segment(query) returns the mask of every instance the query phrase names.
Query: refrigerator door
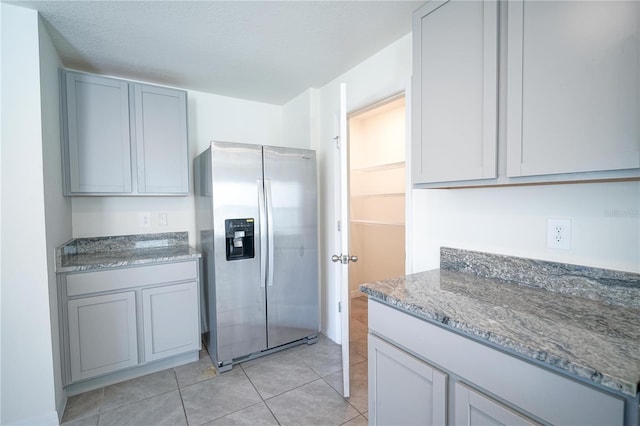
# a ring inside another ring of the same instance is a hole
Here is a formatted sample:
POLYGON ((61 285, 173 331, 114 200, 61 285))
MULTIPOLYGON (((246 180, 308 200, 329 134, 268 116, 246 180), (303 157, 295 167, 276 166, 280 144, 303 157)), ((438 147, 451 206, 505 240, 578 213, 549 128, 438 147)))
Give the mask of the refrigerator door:
POLYGON ((268 347, 271 348, 315 334, 319 331, 318 243, 317 222, 316 160, 314 151, 269 147, 265 146, 263 150, 266 206, 269 225, 269 258, 267 264, 267 331, 268 347))
POLYGON ((217 361, 221 362, 266 349, 266 320, 265 281, 261 272, 261 266, 264 254, 262 234, 266 234, 265 224, 262 219, 264 215, 260 210, 260 201, 264 195, 262 191, 262 146, 217 142, 212 142, 211 147, 212 166, 213 238, 215 271, 213 281, 215 304, 216 343, 217 361), (253 224, 253 257, 230 257, 228 244, 241 245, 247 234, 243 227, 240 234, 233 235, 233 224, 243 226, 253 224))

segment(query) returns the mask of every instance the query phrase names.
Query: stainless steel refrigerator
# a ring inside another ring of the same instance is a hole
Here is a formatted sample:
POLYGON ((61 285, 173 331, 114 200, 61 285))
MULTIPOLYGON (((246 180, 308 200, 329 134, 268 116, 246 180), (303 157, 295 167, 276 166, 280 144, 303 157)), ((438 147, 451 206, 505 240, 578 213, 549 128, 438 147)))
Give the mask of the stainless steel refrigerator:
POLYGON ((222 371, 228 370, 235 363, 295 344, 316 342, 319 327, 318 247, 317 220, 316 160, 315 151, 224 142, 211 142, 211 146, 194 160, 198 248, 203 254, 202 302, 204 341, 215 365, 222 371))

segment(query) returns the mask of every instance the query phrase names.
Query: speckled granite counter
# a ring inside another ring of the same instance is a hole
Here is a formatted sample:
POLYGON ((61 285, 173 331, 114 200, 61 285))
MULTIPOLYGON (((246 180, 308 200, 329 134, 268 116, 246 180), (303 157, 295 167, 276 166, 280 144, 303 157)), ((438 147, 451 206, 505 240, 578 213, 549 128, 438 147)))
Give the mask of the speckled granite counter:
POLYGON ((636 396, 640 382, 640 274, 636 274, 460 250, 443 248, 441 252, 441 269, 361 285, 359 289, 373 299, 381 301, 424 319, 516 353, 526 358, 534 359, 587 380, 595 382, 629 396, 636 396))
POLYGON ((193 259, 202 257, 199 252, 188 245, 188 232, 131 235, 73 239, 56 249, 56 273, 86 271, 174 261, 193 259))

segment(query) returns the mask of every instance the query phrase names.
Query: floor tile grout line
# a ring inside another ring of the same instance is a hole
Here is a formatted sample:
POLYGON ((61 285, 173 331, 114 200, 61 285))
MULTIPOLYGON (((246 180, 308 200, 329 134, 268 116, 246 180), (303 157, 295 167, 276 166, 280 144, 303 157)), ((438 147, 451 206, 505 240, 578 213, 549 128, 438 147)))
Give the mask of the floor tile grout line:
POLYGON ((275 414, 271 409, 262 395, 259 391, 256 386, 248 375, 244 369, 244 368, 241 363, 240 366, 247 379, 251 384, 254 389, 258 395, 260 397, 261 401, 269 411, 279 426, 281 426, 281 424, 279 420, 275 414))
POLYGON ((189 420, 186 411, 186 407, 185 407, 181 389, 179 383, 177 375, 177 373, 174 368, 172 368, 176 381, 178 389, 178 393, 180 400, 184 416, 187 426, 189 426, 189 420))

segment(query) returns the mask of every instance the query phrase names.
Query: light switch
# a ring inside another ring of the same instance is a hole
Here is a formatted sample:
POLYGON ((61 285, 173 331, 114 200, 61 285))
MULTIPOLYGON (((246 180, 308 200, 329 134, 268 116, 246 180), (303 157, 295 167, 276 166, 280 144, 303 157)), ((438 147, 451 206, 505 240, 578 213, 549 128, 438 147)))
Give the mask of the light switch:
POLYGON ((162 212, 158 214, 158 226, 167 226, 168 224, 168 219, 167 214, 166 212, 162 212))

